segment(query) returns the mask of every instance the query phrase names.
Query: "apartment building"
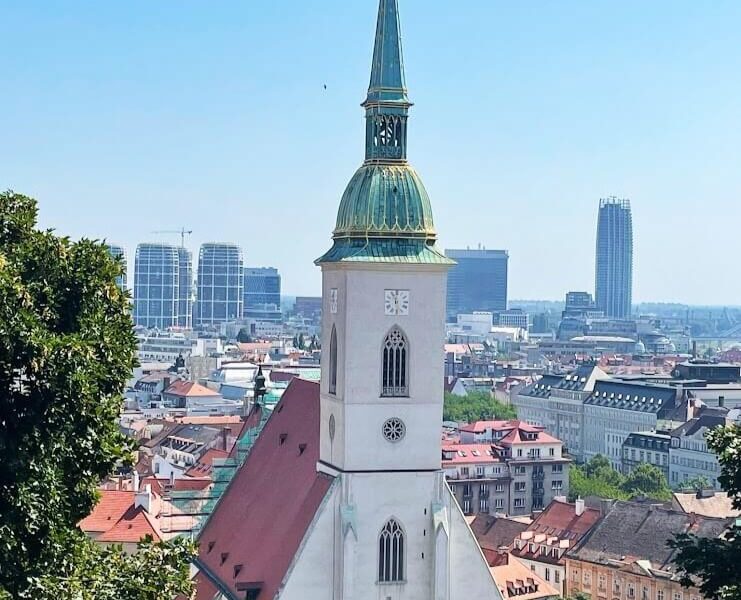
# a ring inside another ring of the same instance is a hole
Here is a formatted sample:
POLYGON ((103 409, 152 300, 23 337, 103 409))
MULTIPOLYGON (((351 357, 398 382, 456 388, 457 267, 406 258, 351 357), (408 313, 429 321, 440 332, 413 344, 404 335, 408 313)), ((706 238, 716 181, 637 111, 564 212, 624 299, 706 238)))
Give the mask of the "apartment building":
POLYGON ((587 534, 600 518, 601 514, 599 510, 586 507, 584 500, 579 499, 574 503, 567 503, 564 498, 557 498, 541 513, 537 515, 531 524, 515 538, 510 552, 546 582, 558 590, 560 597, 566 597, 566 564, 565 553, 587 534))
POLYGON ((573 548, 566 552, 566 595, 585 594, 592 598, 612 598, 616 600, 701 600, 699 588, 682 588, 673 559, 676 553, 666 543, 674 534, 691 530, 696 536, 711 538, 719 537, 733 521, 729 519, 711 518, 676 511, 645 503, 620 501, 613 504, 602 519, 573 548))
POLYGON ((568 494, 568 471, 571 461, 564 456, 562 442, 544 432, 543 428, 516 421, 481 421, 462 427, 460 431, 460 443, 444 443, 442 449, 442 466, 455 495, 466 514, 480 513, 516 515, 525 515, 545 507, 557 496, 568 494))

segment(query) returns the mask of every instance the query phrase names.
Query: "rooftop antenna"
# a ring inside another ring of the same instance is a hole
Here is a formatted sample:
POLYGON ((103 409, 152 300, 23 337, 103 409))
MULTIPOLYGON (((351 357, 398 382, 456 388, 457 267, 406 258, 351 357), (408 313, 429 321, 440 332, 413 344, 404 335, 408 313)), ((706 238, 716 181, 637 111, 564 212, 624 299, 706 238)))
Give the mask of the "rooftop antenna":
POLYGON ((185 246, 185 236, 193 234, 193 230, 187 230, 183 227, 178 230, 167 230, 153 231, 152 234, 177 234, 181 236, 181 247, 184 248, 185 246))

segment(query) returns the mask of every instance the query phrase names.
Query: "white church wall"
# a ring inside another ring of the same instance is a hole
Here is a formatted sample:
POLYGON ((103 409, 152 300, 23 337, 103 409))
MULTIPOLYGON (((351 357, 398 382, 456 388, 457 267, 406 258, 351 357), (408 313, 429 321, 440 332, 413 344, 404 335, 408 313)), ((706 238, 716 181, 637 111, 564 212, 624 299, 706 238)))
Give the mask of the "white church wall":
POLYGON ((492 600, 502 600, 501 594, 494 582, 493 576, 480 547, 467 523, 461 510, 448 486, 446 484, 446 503, 448 507, 450 534, 450 560, 451 586, 449 600, 469 600, 473 598, 479 598, 485 595, 492 600))

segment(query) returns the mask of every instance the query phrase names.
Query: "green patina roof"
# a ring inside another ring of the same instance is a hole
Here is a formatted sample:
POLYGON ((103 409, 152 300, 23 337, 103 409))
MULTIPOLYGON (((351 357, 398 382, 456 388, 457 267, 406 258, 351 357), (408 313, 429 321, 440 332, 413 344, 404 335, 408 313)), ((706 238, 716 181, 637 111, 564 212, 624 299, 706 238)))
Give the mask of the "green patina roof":
POLYGON ((435 234, 430 200, 422 182, 415 170, 409 164, 364 164, 355 174, 348 185, 340 203, 334 237, 381 237, 392 236, 417 237, 435 239, 435 234))
POLYGON ((366 160, 351 179, 342 197, 333 234, 334 247, 318 260, 317 264, 332 262, 382 262, 440 264, 455 264, 434 247, 436 237, 430 200, 420 177, 407 161, 407 124, 409 103, 406 87, 397 0, 380 0, 370 84, 367 97, 363 105, 366 110, 366 160))
POLYGON ((327 253, 317 260, 316 264, 344 262, 371 262, 384 263, 452 265, 456 263, 448 258, 434 246, 434 242, 430 240, 394 238, 375 238, 366 240, 345 238, 345 239, 336 240, 333 246, 327 253))
POLYGON ((380 0, 371 76, 366 104, 375 102, 392 103, 397 103, 408 106, 410 104, 407 95, 401 38, 401 30, 398 9, 397 0, 380 0))

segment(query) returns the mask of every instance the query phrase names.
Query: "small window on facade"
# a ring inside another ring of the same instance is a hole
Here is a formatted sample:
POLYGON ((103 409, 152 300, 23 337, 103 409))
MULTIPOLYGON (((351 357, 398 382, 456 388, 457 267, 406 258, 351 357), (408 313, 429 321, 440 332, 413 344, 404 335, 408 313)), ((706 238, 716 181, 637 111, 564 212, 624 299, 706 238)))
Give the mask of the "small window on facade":
POLYGON ((382 395, 388 397, 408 397, 408 343, 404 335, 399 328, 395 327, 385 336, 383 347, 382 370, 382 395))
POLYGON ((329 377, 329 394, 336 394, 337 382, 337 336, 336 329, 333 325, 330 342, 330 354, 329 377))
POLYGON ((380 583, 402 582, 404 579, 404 535, 403 531, 397 522, 393 518, 386 523, 379 538, 379 572, 378 579, 380 583))

